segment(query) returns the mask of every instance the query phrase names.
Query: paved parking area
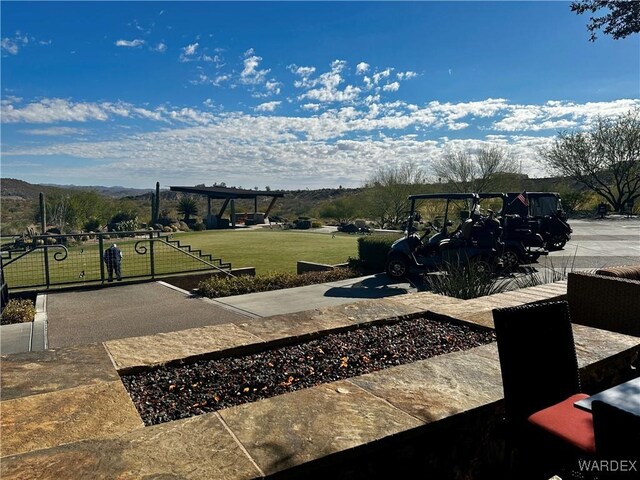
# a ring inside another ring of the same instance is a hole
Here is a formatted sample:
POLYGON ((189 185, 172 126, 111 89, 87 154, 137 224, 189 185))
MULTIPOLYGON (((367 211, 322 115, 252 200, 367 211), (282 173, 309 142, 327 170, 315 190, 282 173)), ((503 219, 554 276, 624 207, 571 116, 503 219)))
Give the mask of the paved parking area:
POLYGON ((590 219, 570 220, 569 222, 573 230, 572 239, 568 242, 563 250, 551 252, 547 258, 542 257, 539 262, 542 266, 551 264, 556 268, 568 268, 585 269, 600 268, 606 266, 632 264, 640 263, 640 218, 611 217, 604 219, 590 219))

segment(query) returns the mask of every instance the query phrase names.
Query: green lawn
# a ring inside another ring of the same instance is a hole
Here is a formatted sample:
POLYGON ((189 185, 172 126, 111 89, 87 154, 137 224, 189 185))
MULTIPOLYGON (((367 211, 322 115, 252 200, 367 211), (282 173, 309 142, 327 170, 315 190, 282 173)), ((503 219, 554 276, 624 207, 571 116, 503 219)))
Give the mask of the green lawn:
POLYGON ((331 264, 346 262, 350 257, 357 258, 357 236, 344 234, 335 235, 291 230, 272 230, 266 228, 249 230, 213 230, 173 234, 172 238, 220 258, 231 263, 233 268, 246 267, 255 267, 258 274, 270 272, 295 272, 297 260, 331 264))
MULTIPOLYGON (((313 262, 333 264, 346 262, 350 257, 357 258, 357 239, 355 235, 339 234, 335 235, 297 231, 265 230, 227 230, 181 233, 172 234, 172 238, 232 264, 232 268, 245 267, 255 267, 258 274, 273 272, 296 272, 296 261, 301 260, 313 262)), ((101 255, 97 243, 95 241, 67 247, 66 256, 61 248, 51 247, 48 258, 50 285, 94 283, 101 281, 101 255)), ((45 269, 45 256, 43 250, 35 250, 5 267, 4 274, 10 288, 24 288, 46 284, 45 269)), ((122 272, 124 278, 145 278, 151 275, 151 251, 149 242, 138 239, 122 238, 116 240, 123 253, 122 272), (134 249, 138 242, 140 249, 134 249)), ((209 269, 207 265, 162 242, 154 242, 155 275, 209 269)), ((105 240, 105 247, 115 240, 105 240)))

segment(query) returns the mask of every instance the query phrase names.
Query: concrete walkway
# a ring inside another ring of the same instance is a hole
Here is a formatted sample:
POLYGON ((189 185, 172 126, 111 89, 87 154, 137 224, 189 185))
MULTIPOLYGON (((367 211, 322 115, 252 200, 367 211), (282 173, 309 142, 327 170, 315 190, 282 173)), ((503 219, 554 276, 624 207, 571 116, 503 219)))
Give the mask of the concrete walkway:
POLYGON ((395 282, 391 280, 384 274, 374 275, 339 281, 281 290, 221 298, 209 301, 225 308, 229 308, 242 313, 253 318, 265 317, 292 313, 355 302, 359 300, 384 298, 407 293, 413 293, 418 290, 409 282, 395 282))
POLYGON ((214 300, 196 297, 187 292, 163 282, 121 285, 106 288, 39 295, 39 316, 34 323, 3 326, 0 338, 0 353, 8 354, 95 343, 124 338, 145 336, 193 328, 237 322, 244 323, 252 319, 344 304, 364 299, 383 298, 417 291, 410 283, 390 283, 385 275, 375 275, 341 281, 284 290, 229 297, 214 300))
POLYGON ((153 282, 82 291, 52 293, 48 294, 48 336, 50 348, 101 342, 113 339, 133 337, 226 323, 246 319, 240 314, 212 305, 161 282, 153 282))

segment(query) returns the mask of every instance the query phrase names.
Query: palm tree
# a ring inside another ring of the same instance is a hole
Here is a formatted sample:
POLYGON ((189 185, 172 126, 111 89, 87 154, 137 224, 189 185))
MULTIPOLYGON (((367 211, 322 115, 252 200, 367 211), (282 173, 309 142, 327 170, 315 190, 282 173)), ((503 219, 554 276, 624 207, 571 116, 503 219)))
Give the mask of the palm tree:
POLYGON ((198 214, 198 208, 196 202, 193 198, 187 197, 182 197, 179 201, 177 208, 177 212, 184 215, 184 221, 187 222, 190 216, 198 214))

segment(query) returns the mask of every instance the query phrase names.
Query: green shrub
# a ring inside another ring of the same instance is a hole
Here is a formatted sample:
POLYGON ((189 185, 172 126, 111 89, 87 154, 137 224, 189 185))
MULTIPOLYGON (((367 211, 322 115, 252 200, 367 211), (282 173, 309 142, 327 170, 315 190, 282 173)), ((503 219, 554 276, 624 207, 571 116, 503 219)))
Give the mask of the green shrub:
POLYGON ((323 223, 319 221, 312 221, 311 224, 311 228, 321 228, 323 225, 323 223))
POLYGON ((101 222, 96 218, 94 217, 90 217, 84 225, 84 231, 89 232, 94 231, 92 232, 99 231, 99 230, 101 226, 101 222))
POLYGON ((198 289, 201 294, 210 298, 216 298, 289 288, 348 279, 357 275, 356 271, 345 268, 337 268, 329 271, 311 272, 299 275, 291 273, 273 273, 257 276, 245 276, 231 277, 213 276, 199 283, 198 289))
POLYGON ((34 320, 36 312, 35 306, 31 300, 27 299, 10 299, 1 314, 0 321, 1 325, 8 324, 30 322, 34 320))
POLYGON ((384 271, 388 252, 393 242, 401 236, 389 235, 372 235, 358 238, 358 253, 361 266, 369 271, 379 272, 384 271))
POLYGON ((206 230, 206 225, 203 223, 198 222, 200 223, 195 223, 193 229, 196 231, 202 231, 206 230))

